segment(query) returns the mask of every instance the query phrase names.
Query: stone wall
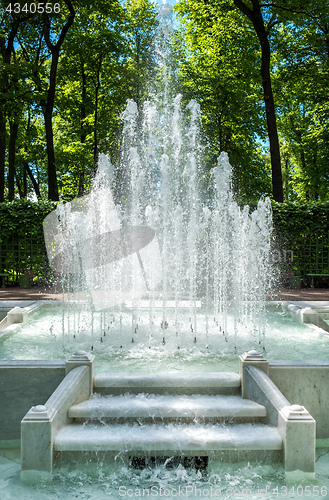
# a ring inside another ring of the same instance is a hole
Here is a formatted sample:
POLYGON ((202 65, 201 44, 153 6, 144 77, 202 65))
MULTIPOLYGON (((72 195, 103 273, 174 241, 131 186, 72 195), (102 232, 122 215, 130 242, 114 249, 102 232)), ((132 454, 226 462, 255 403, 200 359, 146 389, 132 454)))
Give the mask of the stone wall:
POLYGON ((32 406, 42 404, 44 404, 65 377, 65 361, 57 360, 42 361, 38 360, 0 360, 0 441, 5 440, 15 440, 20 439, 20 423, 22 419, 32 406))
POLYGON ((289 400, 291 404, 296 404, 304 406, 316 421, 316 439, 329 439, 329 362, 321 361, 270 361, 269 368, 269 376, 285 397, 289 400))
MULTIPOLYGON (((0 360, 0 441, 20 439, 20 422, 31 407, 40 404, 44 404, 65 377, 65 361, 58 360, 40 361, 13 360, 6 361, 0 360)), ((306 408, 316 421, 316 439, 329 439, 329 362, 305 361, 270 361, 269 368, 269 376, 291 404, 298 404, 306 407, 306 408)))

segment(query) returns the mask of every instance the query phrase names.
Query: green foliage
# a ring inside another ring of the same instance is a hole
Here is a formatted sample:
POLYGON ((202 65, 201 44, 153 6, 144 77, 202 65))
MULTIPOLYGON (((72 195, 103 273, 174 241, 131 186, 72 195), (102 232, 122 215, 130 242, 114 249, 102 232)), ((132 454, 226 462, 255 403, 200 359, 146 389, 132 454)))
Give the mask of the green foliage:
MULTIPOLYGON (((91 3, 86 0, 75 0, 75 20, 66 34, 58 62, 54 109, 52 119, 57 177, 61 200, 67 201, 90 190, 99 152, 108 153, 115 164, 120 154, 120 117, 127 99, 134 99, 139 105, 155 91, 155 80, 162 93, 169 90, 160 79, 169 68, 158 63, 162 56, 155 52, 154 38, 159 32, 156 3, 150 0, 96 0, 91 3)), ((201 105, 205 150, 204 174, 206 178, 221 151, 227 151, 234 169, 234 183, 238 201, 242 203, 252 202, 264 195, 271 195, 271 171, 263 93, 260 78, 260 45, 250 20, 237 8, 235 0, 181 0, 175 4, 178 23, 166 50, 167 64, 172 66, 168 84, 172 97, 179 92, 183 94, 183 104, 195 98, 201 105)), ((276 0, 267 4, 259 2, 271 45, 271 71, 280 139, 285 201, 329 200, 329 163, 329 81, 328 77, 329 61, 329 6, 326 0, 276 0)), ((50 81, 51 55, 45 39, 45 28, 50 22, 50 38, 55 43, 69 14, 69 0, 63 0, 60 13, 47 17, 41 14, 5 14, 6 0, 0 0, 0 130, 5 130, 6 145, 0 151, 0 177, 4 163, 5 177, 5 195, 8 200, 8 177, 15 178, 15 197, 26 198, 46 198, 48 189, 47 150, 44 120, 45 104, 50 81), (9 145, 13 123, 19 125, 15 143, 15 168, 9 172, 9 145)), ((250 8, 259 3, 244 0, 244 4, 250 8)))
POLYGON ((286 203, 282 204, 273 202, 272 205, 273 210, 274 234, 274 250, 280 257, 280 269, 283 274, 293 271, 295 275, 303 277, 303 284, 308 286, 312 282, 312 278, 306 275, 310 273, 317 274, 329 274, 329 202, 325 203, 315 202, 306 202, 286 203))
POLYGON ((305 2, 289 16, 290 20, 280 27, 273 42, 275 47, 275 59, 273 76, 278 107, 278 125, 281 137, 283 157, 286 168, 286 200, 328 200, 329 179, 327 172, 327 167, 329 159, 329 138, 328 129, 329 107, 328 97, 329 41, 328 33, 329 11, 328 3, 319 0, 315 2, 305 2))
MULTIPOLYGON (((128 98, 140 100, 145 98, 154 66, 152 45, 157 23, 157 6, 148 0, 130 0, 124 5, 117 0, 106 2, 99 0, 91 3, 84 0, 74 2, 75 15, 74 22, 66 34, 61 50, 56 75, 56 90, 52 119, 57 178, 61 199, 67 201, 88 191, 97 165, 98 153, 105 152, 115 159, 118 154, 120 130, 120 115, 128 98)), ((35 186, 40 190, 39 199, 47 196, 48 185, 47 148, 44 119, 50 79, 51 57, 45 34, 49 26, 50 42, 55 43, 69 14, 70 0, 64 0, 61 5, 61 12, 55 15, 44 16, 40 14, 19 16, 15 14, 3 15, 0 33, 1 54, 0 61, 0 126, 7 128, 5 148, 9 149, 10 123, 14 118, 19 125, 15 148, 16 155, 15 170, 16 197, 33 197, 35 186), (11 32, 16 46, 10 51, 10 58, 4 59, 11 32), (32 174, 35 182, 30 181, 32 174)), ((8 153, 5 158, 5 176, 8 177, 8 153)), ((0 0, 0 5, 7 5, 4 1, 0 0)), ((5 194, 8 200, 7 185, 5 194)))
POLYGON ((261 143, 265 138, 264 116, 262 104, 262 92, 258 75, 259 49, 256 37, 240 14, 223 1, 221 7, 215 3, 210 5, 200 1, 185 0, 176 5, 176 9, 181 20, 176 49, 181 62, 178 80, 185 99, 193 98, 200 102, 205 130, 209 143, 209 169, 214 163, 216 158, 222 150, 228 152, 234 170, 235 188, 239 201, 244 202, 255 200, 264 195, 268 195, 271 191, 270 169, 263 157, 261 143))
POLYGON ((25 235, 31 236, 41 243, 43 243, 43 229, 42 225, 45 218, 51 211, 56 209, 56 203, 48 201, 36 202, 25 200, 21 200, 8 203, 0 203, 0 243, 3 243, 14 235, 18 238, 25 237, 25 235))
POLYGON ((329 233, 329 202, 324 203, 318 202, 305 202, 285 203, 283 204, 272 202, 274 224, 277 230, 283 232, 288 236, 295 237, 301 234, 329 233))

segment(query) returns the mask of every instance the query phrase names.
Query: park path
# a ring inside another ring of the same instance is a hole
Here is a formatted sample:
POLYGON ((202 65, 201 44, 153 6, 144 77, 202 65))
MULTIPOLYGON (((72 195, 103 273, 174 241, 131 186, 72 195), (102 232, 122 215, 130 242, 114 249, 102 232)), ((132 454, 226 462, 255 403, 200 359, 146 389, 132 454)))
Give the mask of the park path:
MULTIPOLYGON (((22 289, 18 287, 11 288, 0 288, 0 301, 13 300, 62 300, 62 293, 57 290, 36 287, 28 289, 22 289)), ((329 301, 329 288, 307 288, 303 289, 284 289, 273 291, 267 300, 301 301, 329 301)))

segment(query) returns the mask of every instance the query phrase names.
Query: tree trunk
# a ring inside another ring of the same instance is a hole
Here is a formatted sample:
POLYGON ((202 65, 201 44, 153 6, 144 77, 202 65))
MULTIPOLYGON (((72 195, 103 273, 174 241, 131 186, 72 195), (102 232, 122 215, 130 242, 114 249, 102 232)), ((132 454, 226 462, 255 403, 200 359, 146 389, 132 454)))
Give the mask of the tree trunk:
POLYGON ((56 76, 59 57, 59 48, 53 46, 52 55, 52 60, 50 74, 48 93, 47 99, 44 112, 44 116, 47 148, 48 170, 48 200, 59 201, 56 166, 55 162, 54 141, 53 127, 52 120, 56 87, 56 76))
POLYGON ((265 28, 263 17, 261 11, 260 5, 258 0, 252 0, 253 9, 252 10, 241 0, 234 0, 234 4, 251 20, 259 40, 261 47, 261 74, 266 115, 267 123, 267 127, 270 146, 273 197, 276 202, 283 202, 283 189, 280 150, 277 128, 274 98, 271 83, 270 62, 271 52, 268 38, 268 34, 265 28))
POLYGON ((41 199, 41 196, 38 183, 37 182, 33 175, 33 174, 27 162, 24 162, 24 169, 25 171, 28 175, 33 185, 36 195, 38 199, 41 199))
POLYGON ((44 107, 44 115, 47 147, 48 169, 48 199, 55 201, 59 200, 54 148, 52 118, 54 105, 56 86, 56 78, 60 49, 64 41, 66 35, 74 20, 75 15, 75 11, 73 6, 71 0, 64 0, 69 10, 70 14, 68 19, 60 33, 57 43, 54 45, 51 40, 51 23, 48 16, 45 17, 45 28, 44 35, 47 46, 51 52, 52 57, 49 81, 49 86, 47 96, 47 100, 44 107))
POLYGON ((8 167, 8 198, 10 202, 14 199, 15 191, 15 154, 16 142, 18 130, 18 124, 15 119, 10 121, 10 135, 9 144, 8 167))
POLYGON ((271 83, 270 68, 270 47, 267 35, 264 28, 265 36, 262 37, 261 46, 262 55, 261 72, 265 106, 269 141, 270 145, 271 166, 272 172, 272 179, 273 197, 276 202, 283 202, 283 189, 281 164, 279 140, 278 136, 276 118, 274 99, 271 83))
MULTIPOLYGON (((2 85, 0 91, 4 96, 1 100, 0 105, 0 202, 4 202, 5 178, 5 162, 6 140, 6 114, 5 110, 6 102, 6 94, 8 91, 8 78, 5 72, 2 81, 2 85)), ((14 41, 20 25, 25 23, 33 14, 30 13, 26 16, 19 16, 14 18, 10 30, 6 36, 5 31, 0 34, 0 52, 5 66, 9 67, 11 63, 11 56, 14 51, 14 41), (7 46, 6 43, 6 39, 7 37, 7 46)))
POLYGON ((6 128, 5 115, 4 111, 0 109, 0 203, 4 202, 5 180, 5 161, 6 141, 6 128))

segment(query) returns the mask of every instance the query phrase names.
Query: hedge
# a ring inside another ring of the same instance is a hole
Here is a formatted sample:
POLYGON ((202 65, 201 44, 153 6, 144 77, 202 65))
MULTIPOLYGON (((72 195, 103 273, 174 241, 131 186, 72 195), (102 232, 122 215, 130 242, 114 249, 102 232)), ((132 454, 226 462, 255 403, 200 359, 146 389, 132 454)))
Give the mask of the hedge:
MULTIPOLYGON (((329 203, 312 202, 298 203, 287 203, 281 204, 272 202, 274 227, 273 238, 273 255, 282 277, 301 276, 305 285, 309 285, 313 279, 307 274, 329 274, 329 203)), ((56 208, 56 202, 43 201, 35 202, 24 200, 20 200, 9 203, 0 203, 0 273, 11 273, 10 280, 15 280, 27 270, 33 268, 36 275, 35 280, 46 279, 49 274, 43 235, 43 221, 47 214, 56 208)))
POLYGON ((289 277, 293 275, 301 277, 304 286, 315 284, 319 286, 328 285, 329 263, 329 203, 311 202, 306 202, 302 203, 289 203, 281 204, 272 202, 275 244, 276 249, 281 257, 281 275, 289 277))
POLYGON ((28 272, 33 270, 34 276, 34 281, 46 281, 50 279, 50 271, 47 259, 43 233, 43 221, 47 214, 56 208, 56 202, 34 202, 26 200, 21 200, 8 203, 0 203, 0 274, 7 274, 7 279, 9 283, 15 283, 28 272))

